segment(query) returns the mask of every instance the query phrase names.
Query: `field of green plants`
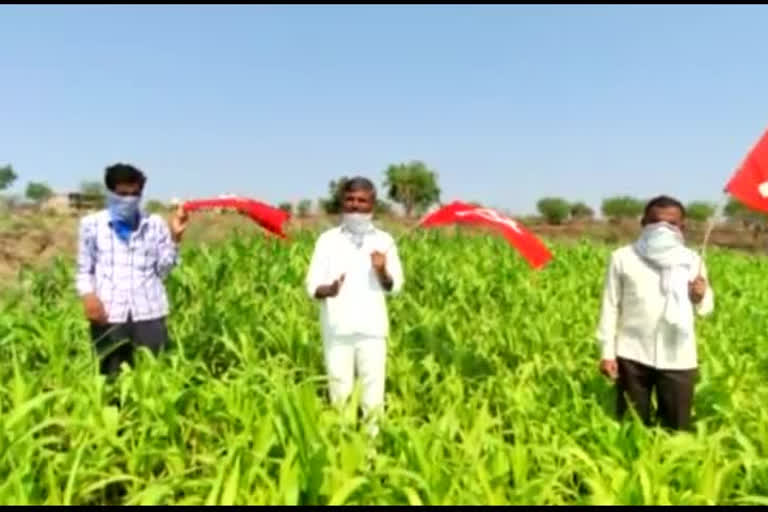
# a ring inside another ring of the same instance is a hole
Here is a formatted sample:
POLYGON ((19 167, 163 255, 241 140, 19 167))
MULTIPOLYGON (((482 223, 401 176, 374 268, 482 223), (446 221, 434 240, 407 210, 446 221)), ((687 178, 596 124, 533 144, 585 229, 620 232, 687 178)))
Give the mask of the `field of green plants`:
POLYGON ((185 246, 182 264, 167 281, 172 303, 172 348, 156 360, 140 352, 136 367, 109 383, 98 374, 81 308, 75 296, 70 261, 64 258, 48 270, 22 274, 21 289, 1 299, 0 329, 0 504, 768 504, 768 295, 766 259, 713 249, 707 256, 716 296, 716 313, 697 324, 701 365, 695 405, 695 432, 674 435, 630 421, 620 424, 613 418, 614 392, 597 370, 598 351, 594 337, 608 247, 551 244, 556 259, 543 271, 535 274, 502 239, 428 231, 411 235, 399 244, 407 279, 403 293, 389 302, 392 333, 389 348, 386 416, 378 438, 369 441, 352 405, 340 415, 327 404, 317 313, 302 286, 315 235, 301 232, 289 243, 246 235, 212 246, 185 246))

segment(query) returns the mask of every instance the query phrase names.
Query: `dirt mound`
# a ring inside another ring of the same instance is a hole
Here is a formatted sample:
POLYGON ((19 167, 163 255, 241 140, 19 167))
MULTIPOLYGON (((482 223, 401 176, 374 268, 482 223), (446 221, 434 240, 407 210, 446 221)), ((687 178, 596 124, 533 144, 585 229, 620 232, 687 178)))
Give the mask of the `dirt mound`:
POLYGON ((57 256, 68 255, 74 255, 76 248, 76 227, 73 222, 68 219, 60 219, 56 222, 43 221, 37 218, 33 222, 17 219, 13 225, 0 231, 0 282, 4 283, 16 276, 24 265, 43 265, 48 263, 57 256))

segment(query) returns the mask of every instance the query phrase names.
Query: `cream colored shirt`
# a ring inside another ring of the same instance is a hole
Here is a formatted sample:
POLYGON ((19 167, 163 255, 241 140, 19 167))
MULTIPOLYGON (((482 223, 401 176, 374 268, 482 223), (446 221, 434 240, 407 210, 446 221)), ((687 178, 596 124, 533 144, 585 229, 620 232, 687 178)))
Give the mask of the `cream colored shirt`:
MULTIPOLYGON (((687 343, 678 344, 675 340, 665 339, 664 330, 659 328, 666 299, 661 291, 661 272, 643 260, 630 245, 612 252, 605 280, 600 321, 597 333, 597 338, 602 350, 602 359, 624 358, 658 369, 693 369, 697 367, 697 353, 695 336, 687 343)), ((708 282, 707 289, 701 302, 696 305, 691 304, 697 314, 705 316, 714 310, 714 293, 708 282)), ((691 269, 690 282, 696 278, 701 260, 697 253, 691 252, 694 263, 691 269)), ((701 264, 701 276, 707 278, 706 266, 701 264)))
POLYGON ((327 298, 320 301, 320 318, 324 338, 352 335, 361 335, 371 337, 388 337, 389 325, 385 295, 399 293, 404 281, 401 263, 393 238, 386 232, 376 229, 366 235, 360 248, 356 247, 339 226, 322 233, 316 243, 306 279, 306 291, 313 299, 318 286, 331 284, 344 273, 345 278, 336 297, 327 298), (385 252, 386 258, 386 268, 393 281, 391 292, 384 291, 372 266, 371 255, 373 251, 385 252))

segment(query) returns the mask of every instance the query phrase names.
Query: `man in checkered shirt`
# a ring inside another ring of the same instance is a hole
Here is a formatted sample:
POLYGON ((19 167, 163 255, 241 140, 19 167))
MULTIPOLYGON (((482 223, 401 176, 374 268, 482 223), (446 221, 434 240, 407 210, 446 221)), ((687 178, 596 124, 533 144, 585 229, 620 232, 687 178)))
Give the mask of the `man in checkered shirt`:
POLYGON ((188 222, 187 214, 179 207, 169 226, 159 215, 147 215, 139 206, 146 179, 141 171, 132 166, 119 163, 106 168, 107 208, 83 218, 80 223, 76 279, 77 292, 83 302, 86 316, 91 325, 91 335, 101 359, 100 372, 106 375, 115 375, 123 362, 132 364, 134 347, 145 346, 156 355, 168 342, 166 319, 168 312, 168 301, 163 281, 178 262, 178 247, 188 222))

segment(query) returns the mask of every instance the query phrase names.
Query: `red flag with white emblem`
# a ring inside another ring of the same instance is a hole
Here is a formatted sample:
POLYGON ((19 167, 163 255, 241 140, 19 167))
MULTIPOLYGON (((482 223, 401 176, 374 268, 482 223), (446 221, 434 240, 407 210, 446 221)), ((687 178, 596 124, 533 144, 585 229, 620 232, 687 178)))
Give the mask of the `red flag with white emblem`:
POLYGON ((754 147, 748 154, 740 167, 731 178, 726 187, 727 192, 748 207, 757 210, 768 212, 768 131, 766 131, 754 147))
POLYGON ((547 264, 552 258, 551 253, 543 243, 531 233, 521 226, 518 222, 491 209, 471 205, 457 201, 453 202, 426 216, 420 221, 419 225, 425 227, 432 227, 455 223, 480 225, 492 228, 501 233, 511 245, 517 249, 533 268, 540 268, 547 264))
POLYGON ((291 217, 288 213, 280 209, 255 200, 238 197, 225 197, 223 198, 205 199, 186 201, 183 205, 183 209, 188 212, 197 210, 219 208, 234 209, 246 215, 264 228, 282 238, 287 238, 283 230, 283 224, 291 217))

